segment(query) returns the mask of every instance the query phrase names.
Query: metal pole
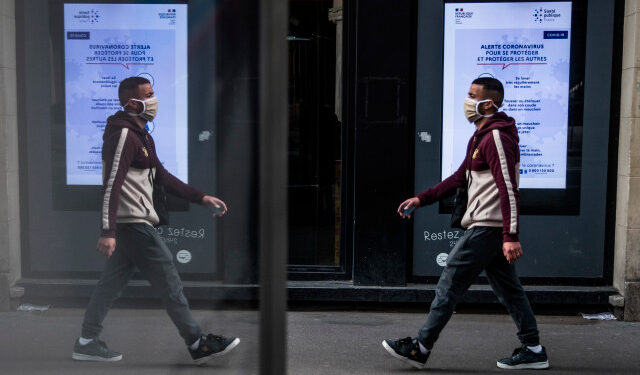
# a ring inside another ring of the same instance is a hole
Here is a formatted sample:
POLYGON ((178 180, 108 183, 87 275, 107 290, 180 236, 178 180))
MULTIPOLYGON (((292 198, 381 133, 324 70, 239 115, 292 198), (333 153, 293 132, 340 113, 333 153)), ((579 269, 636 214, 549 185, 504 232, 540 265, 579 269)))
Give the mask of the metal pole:
POLYGON ((287 201, 288 165, 287 153, 288 137, 287 69, 288 55, 287 41, 288 15, 288 2, 284 0, 260 0, 260 112, 259 137, 259 213, 260 285, 260 374, 269 375, 286 375, 286 313, 287 293, 286 289, 288 244, 287 239, 288 213, 287 201))

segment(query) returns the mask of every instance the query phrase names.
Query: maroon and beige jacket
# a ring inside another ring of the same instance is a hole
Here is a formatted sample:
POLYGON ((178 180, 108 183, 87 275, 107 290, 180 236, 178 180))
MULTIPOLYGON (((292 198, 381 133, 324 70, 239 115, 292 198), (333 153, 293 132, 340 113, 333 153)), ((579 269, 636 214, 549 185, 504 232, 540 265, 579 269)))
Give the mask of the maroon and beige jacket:
POLYGON ((151 175, 152 170, 157 184, 165 186, 165 191, 194 203, 201 203, 204 193, 184 183, 167 171, 157 157, 154 142, 150 134, 144 129, 140 128, 132 117, 122 110, 107 119, 107 123, 103 137, 102 155, 103 165, 103 200, 101 221, 102 225, 102 237, 115 237, 116 229, 116 223, 146 223, 153 226, 158 225, 159 219, 153 205, 153 185, 151 175))
POLYGON ((508 116, 503 112, 498 112, 487 120, 483 128, 475 132, 468 144, 465 160, 454 174, 437 185, 417 195, 422 206, 433 203, 454 194, 458 187, 464 187, 468 182, 468 203, 466 212, 462 220, 462 226, 466 228, 477 226, 503 227, 503 242, 517 242, 519 230, 519 190, 518 186, 519 178, 519 139, 514 119, 508 116), (474 148, 477 139, 481 139, 478 146, 474 148))

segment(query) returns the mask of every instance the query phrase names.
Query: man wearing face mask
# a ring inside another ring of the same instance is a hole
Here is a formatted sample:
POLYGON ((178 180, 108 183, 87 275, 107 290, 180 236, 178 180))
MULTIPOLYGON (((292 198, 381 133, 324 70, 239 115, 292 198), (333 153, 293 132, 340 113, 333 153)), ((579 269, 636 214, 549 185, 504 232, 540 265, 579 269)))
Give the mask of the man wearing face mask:
POLYGON ((464 104, 464 112, 467 120, 477 128, 468 143, 465 159, 454 174, 437 185, 403 202, 397 212, 404 218, 411 218, 404 213, 409 208, 418 208, 451 196, 461 187, 468 187, 468 202, 462 225, 466 230, 449 254, 446 265, 438 282, 427 320, 415 338, 408 337, 400 340, 383 340, 383 347, 392 355, 418 368, 424 367, 435 342, 452 315, 456 304, 477 276, 484 270, 494 292, 510 313, 518 329, 518 337, 522 345, 510 357, 497 361, 497 367, 508 369, 548 369, 549 364, 545 348, 541 346, 535 317, 516 273, 514 263, 523 253, 518 237, 519 229, 519 139, 514 119, 499 111, 504 97, 504 90, 500 80, 484 77, 473 81, 464 104))
POLYGON ((102 157, 103 161, 103 195, 101 219, 101 233, 96 249, 107 258, 101 277, 92 295, 84 317, 81 336, 75 343, 72 358, 76 360, 105 361, 119 361, 123 355, 110 349, 99 338, 102 328, 102 323, 112 303, 126 286, 137 267, 160 295, 168 314, 184 340, 195 363, 203 363, 212 358, 226 354, 239 344, 240 339, 204 334, 192 317, 171 252, 153 227, 159 224, 159 217, 153 205, 153 185, 162 185, 169 193, 199 205, 215 207, 218 216, 224 215, 227 210, 225 203, 219 199, 208 195, 184 183, 167 171, 157 157, 154 141, 147 130, 147 122, 153 121, 158 111, 158 101, 148 80, 140 77, 130 77, 120 83, 118 91, 119 100, 123 110, 108 118, 103 137, 102 157))

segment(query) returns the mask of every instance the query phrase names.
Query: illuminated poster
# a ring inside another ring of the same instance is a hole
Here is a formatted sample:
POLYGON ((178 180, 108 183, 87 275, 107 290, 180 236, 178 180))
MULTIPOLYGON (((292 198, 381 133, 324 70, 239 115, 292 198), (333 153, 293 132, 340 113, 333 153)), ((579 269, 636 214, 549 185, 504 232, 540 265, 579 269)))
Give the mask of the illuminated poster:
POLYGON ((64 4, 65 73, 66 133, 66 180, 68 185, 102 185, 102 167, 101 154, 102 138, 107 117, 121 109, 117 92, 119 81, 132 76, 141 76, 150 79, 159 102, 158 115, 148 127, 154 138, 160 159, 168 170, 182 180, 187 180, 187 4, 74 4, 64 4))
POLYGON ((517 3, 445 3, 445 33, 443 99, 443 140, 442 179, 452 174, 462 162, 468 140, 476 127, 466 120, 463 111, 463 103, 471 82, 481 76, 490 76, 499 79, 505 87, 505 100, 501 109, 516 120, 520 139, 521 164, 520 169, 520 188, 561 189, 566 188, 569 75, 571 28, 571 2, 539 2, 517 3))

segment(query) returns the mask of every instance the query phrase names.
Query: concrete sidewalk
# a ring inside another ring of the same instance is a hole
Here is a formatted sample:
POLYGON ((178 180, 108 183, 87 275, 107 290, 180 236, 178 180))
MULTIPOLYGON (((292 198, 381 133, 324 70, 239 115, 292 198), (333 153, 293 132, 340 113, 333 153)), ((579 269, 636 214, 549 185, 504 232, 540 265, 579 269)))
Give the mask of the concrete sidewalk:
MULTIPOLYGON (((194 367, 181 339, 164 311, 156 309, 113 309, 106 320, 103 338, 113 349, 123 352, 123 360, 116 363, 92 363, 76 362, 70 359, 73 342, 79 333, 83 309, 53 308, 45 312, 14 312, 0 313, 0 374, 194 374, 205 373, 228 374, 258 374, 258 313, 254 311, 217 311, 195 310, 194 314, 206 331, 241 337, 242 343, 234 352, 203 367, 194 367)), ((419 373, 387 355, 380 345, 382 339, 414 335, 427 314, 370 312, 324 312, 289 312, 288 361, 289 374, 396 374, 419 373)), ((640 323, 587 321, 580 317, 540 316, 539 323, 543 341, 548 350, 552 367, 546 374, 640 374, 640 323)), ((508 315, 455 314, 436 345, 425 372, 436 374, 468 374, 505 373, 495 366, 496 359, 509 355, 518 344, 513 323, 508 315)), ((521 371, 517 374, 535 373, 531 371, 521 371)))

